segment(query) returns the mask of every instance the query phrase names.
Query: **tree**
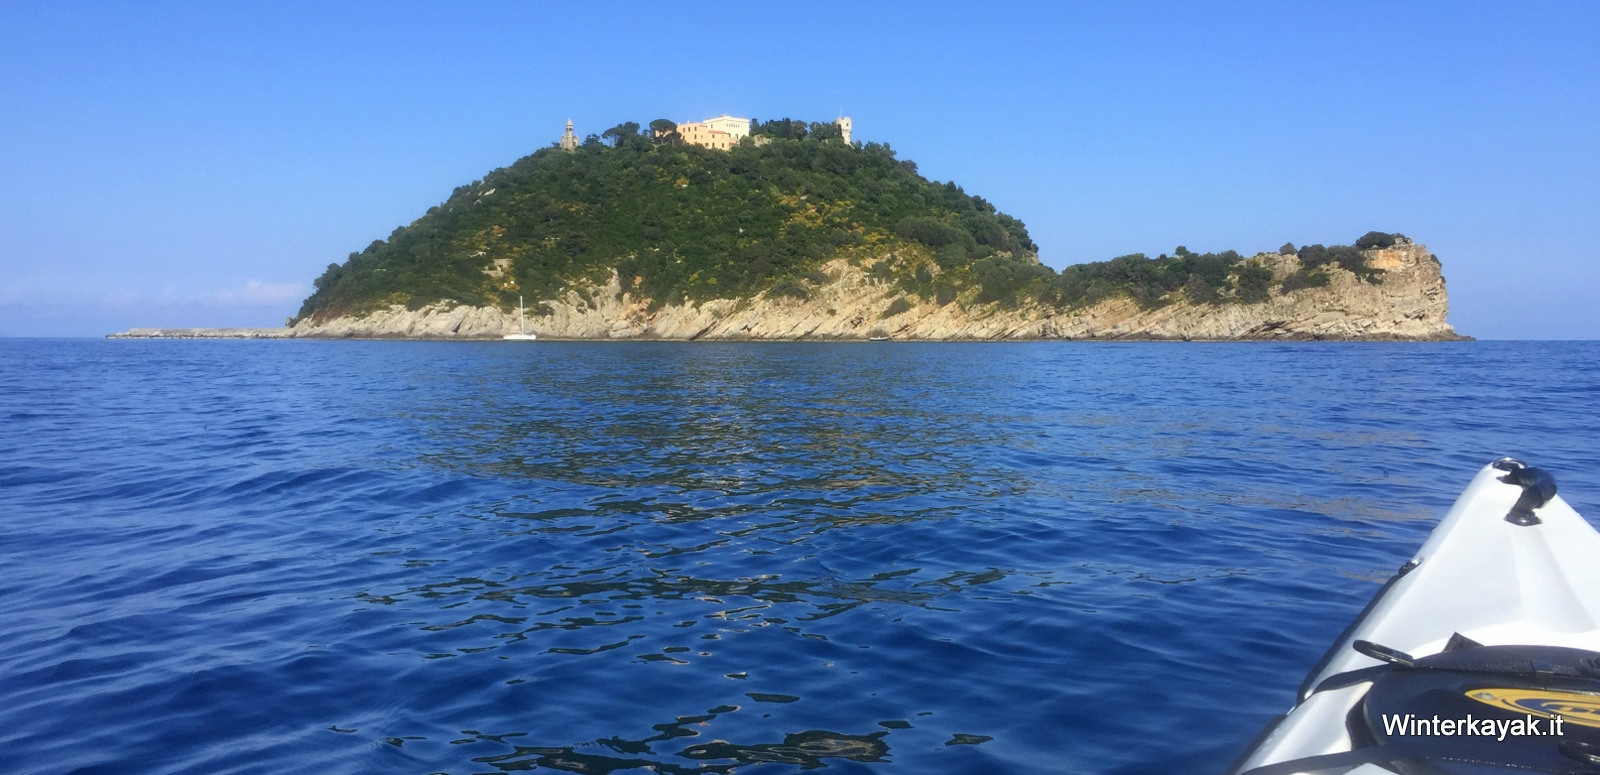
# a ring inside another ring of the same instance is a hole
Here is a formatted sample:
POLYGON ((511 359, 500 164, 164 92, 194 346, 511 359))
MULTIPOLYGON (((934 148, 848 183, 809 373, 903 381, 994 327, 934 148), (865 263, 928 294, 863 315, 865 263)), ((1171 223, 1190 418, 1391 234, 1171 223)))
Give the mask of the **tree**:
POLYGON ((809 135, 813 138, 821 140, 832 139, 843 139, 842 130, 836 123, 831 123, 811 122, 808 127, 809 135))
MULTIPOLYGON (((315 289, 319 291, 327 289, 332 289, 338 282, 344 273, 344 267, 338 264, 330 263, 324 273, 313 282, 315 289)), ((357 254, 352 253, 350 257, 352 260, 356 258, 357 254)))
POLYGON ((638 135, 640 127, 638 123, 629 121, 618 125, 604 131, 601 135, 602 139, 609 141, 613 147, 620 147, 626 138, 638 135))
POLYGON ((752 134, 769 136, 775 138, 781 139, 802 140, 806 138, 808 131, 808 126, 806 121, 784 118, 759 124, 752 122, 752 134))
POLYGON ((676 145, 681 143, 681 138, 677 132, 677 124, 669 119, 660 118, 650 122, 651 137, 656 144, 671 144, 676 145))

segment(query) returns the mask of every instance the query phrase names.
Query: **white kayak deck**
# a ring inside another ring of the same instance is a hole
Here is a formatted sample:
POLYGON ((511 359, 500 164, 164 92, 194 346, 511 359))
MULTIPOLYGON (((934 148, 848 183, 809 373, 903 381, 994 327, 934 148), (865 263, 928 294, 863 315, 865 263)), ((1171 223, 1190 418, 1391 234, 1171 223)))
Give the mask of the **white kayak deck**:
MULTIPOLYGON (((1507 472, 1489 465, 1480 471, 1417 553, 1411 569, 1389 583, 1355 626, 1340 639, 1329 660, 1304 683, 1298 705, 1241 764, 1239 771, 1310 756, 1349 751, 1353 744, 1344 720, 1370 687, 1370 682, 1318 692, 1312 690, 1328 677, 1382 664, 1350 647, 1355 640, 1366 640, 1420 657, 1440 653, 1455 632, 1484 645, 1550 645, 1600 651, 1600 534, 1558 495, 1535 511, 1539 524, 1519 525, 1505 519, 1523 492, 1520 486, 1499 481, 1507 472)), ((1352 775, 1391 772, 1369 762, 1349 771, 1352 775)))

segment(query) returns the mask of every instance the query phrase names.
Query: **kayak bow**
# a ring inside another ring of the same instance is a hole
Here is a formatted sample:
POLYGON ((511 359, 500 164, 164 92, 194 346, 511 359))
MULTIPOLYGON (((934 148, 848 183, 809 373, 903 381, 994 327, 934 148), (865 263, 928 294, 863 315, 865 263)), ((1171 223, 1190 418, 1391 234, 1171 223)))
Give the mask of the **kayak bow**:
POLYGON ((1600 773, 1600 534, 1557 495, 1553 477, 1506 457, 1482 468, 1415 556, 1390 579, 1308 675, 1290 712, 1272 722, 1229 772, 1235 775, 1471 773, 1481 775, 1504 772, 1600 773))

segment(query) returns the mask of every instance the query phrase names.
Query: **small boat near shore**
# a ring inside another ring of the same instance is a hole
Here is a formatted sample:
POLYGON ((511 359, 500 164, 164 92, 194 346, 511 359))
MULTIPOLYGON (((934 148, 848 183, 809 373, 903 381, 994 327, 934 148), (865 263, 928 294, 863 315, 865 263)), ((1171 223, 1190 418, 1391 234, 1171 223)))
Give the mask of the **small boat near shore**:
POLYGON ((537 334, 527 333, 525 321, 525 310, 523 301, 523 297, 519 295, 519 334, 509 334, 502 336, 503 340, 524 341, 531 341, 537 339, 537 334))
POLYGON ((1600 533, 1558 496, 1553 476, 1506 457, 1482 468, 1414 557, 1400 567, 1304 680, 1292 709, 1271 723, 1228 772, 1234 775, 1373 775, 1533 773, 1600 774, 1600 533))

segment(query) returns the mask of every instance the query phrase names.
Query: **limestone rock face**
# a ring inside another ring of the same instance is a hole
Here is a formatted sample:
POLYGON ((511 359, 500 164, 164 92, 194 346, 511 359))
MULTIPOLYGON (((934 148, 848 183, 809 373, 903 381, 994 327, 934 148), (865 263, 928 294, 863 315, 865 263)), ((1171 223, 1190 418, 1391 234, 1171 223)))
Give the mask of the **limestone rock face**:
MULTIPOLYGON (((1402 239, 1392 247, 1367 251, 1368 265, 1378 270, 1379 283, 1369 282, 1337 267, 1327 267, 1328 285, 1279 293, 1277 285, 1302 266, 1295 255, 1262 254, 1250 259, 1274 272, 1274 294, 1267 302, 1196 305, 1177 295, 1164 306, 1144 310, 1127 298, 1110 298, 1088 308, 1065 311, 1029 304, 1015 310, 958 301, 943 305, 905 295, 892 284, 873 279, 863 267, 841 258, 821 267, 830 280, 811 289, 809 299, 756 297, 652 308, 648 301, 623 290, 615 276, 607 285, 572 291, 529 307, 527 329, 545 339, 859 339, 881 335, 904 340, 1095 339, 1458 339, 1447 320, 1448 302, 1440 262, 1421 245, 1402 239)), ((437 305, 413 311, 398 306, 368 314, 322 321, 302 320, 288 331, 289 336, 325 338, 496 338, 519 331, 517 310, 437 305)))
MULTIPOLYGON (((1440 262, 1420 244, 1401 242, 1390 248, 1368 251, 1368 265, 1379 270, 1380 283, 1368 282, 1347 271, 1329 267, 1329 285, 1274 294, 1268 301, 1252 304, 1192 305, 1183 300, 1155 310, 1140 310, 1128 299, 1111 300, 1057 322, 1044 336, 1072 338, 1253 339, 1363 339, 1444 340, 1460 338, 1447 322, 1448 300, 1440 262)), ((1277 283, 1301 267, 1298 257, 1263 254, 1252 259, 1272 270, 1277 283)))

